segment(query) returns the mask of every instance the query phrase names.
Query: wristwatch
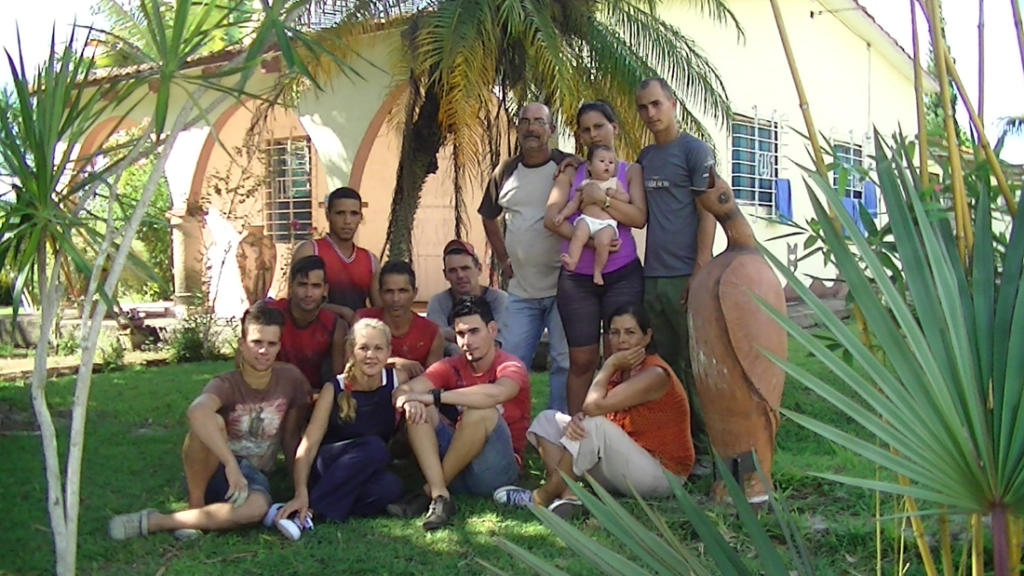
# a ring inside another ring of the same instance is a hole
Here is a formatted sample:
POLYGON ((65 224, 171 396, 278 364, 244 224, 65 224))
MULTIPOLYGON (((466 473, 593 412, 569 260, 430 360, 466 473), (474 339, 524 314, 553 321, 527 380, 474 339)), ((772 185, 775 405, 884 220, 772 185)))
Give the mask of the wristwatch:
POLYGON ((603 205, 604 209, 608 209, 610 206, 610 202, 611 198, 610 195, 606 195, 605 198, 604 203, 603 205))
POLYGON ((436 407, 440 407, 442 403, 441 398, 442 390, 438 388, 432 388, 431 392, 433 400, 433 405, 436 407))

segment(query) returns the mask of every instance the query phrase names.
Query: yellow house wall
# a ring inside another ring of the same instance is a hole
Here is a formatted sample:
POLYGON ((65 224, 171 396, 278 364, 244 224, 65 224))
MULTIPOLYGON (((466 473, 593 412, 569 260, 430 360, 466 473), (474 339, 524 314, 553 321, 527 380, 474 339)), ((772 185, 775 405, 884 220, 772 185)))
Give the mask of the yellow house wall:
MULTIPOLYGON (((373 35, 357 47, 363 60, 357 62, 357 69, 362 78, 335 74, 325 92, 307 91, 299 101, 298 113, 303 125, 317 146, 327 179, 328 190, 345 185, 355 185, 365 201, 364 219, 356 237, 357 243, 385 259, 384 248, 400 153, 403 99, 398 97, 393 111, 398 116, 389 116, 376 134, 368 134, 371 122, 394 91, 403 89, 390 74, 399 45, 399 37, 392 33, 373 35), (369 146, 369 153, 358 183, 351 181, 360 146, 369 146)), ((420 300, 427 300, 431 295, 448 287, 442 275, 441 251, 445 243, 454 237, 453 177, 447 154, 442 150, 438 173, 429 177, 424 186, 413 232, 414 261, 420 300)), ((482 179, 471 179, 466 183, 467 237, 483 257, 486 241, 481 222, 475 211, 482 194, 482 179)), ((322 210, 314 222, 322 229, 327 226, 322 210)))

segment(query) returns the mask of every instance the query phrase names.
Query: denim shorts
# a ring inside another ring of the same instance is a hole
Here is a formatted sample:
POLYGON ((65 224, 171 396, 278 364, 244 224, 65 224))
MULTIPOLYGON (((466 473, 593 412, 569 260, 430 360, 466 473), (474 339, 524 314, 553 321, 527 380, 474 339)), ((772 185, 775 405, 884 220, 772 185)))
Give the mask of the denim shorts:
MULTIPOLYGON (((503 417, 499 416, 497 423, 487 438, 480 452, 456 477, 448 486, 450 491, 458 493, 467 493, 482 496, 491 496, 496 488, 517 482, 519 469, 513 448, 510 431, 503 417)), ((443 419, 439 419, 435 431, 442 460, 447 451, 456 428, 443 419)))
MULTIPOLYGON (((263 492, 270 500, 270 484, 266 475, 243 457, 235 456, 243 476, 248 483, 248 489, 250 493, 256 491, 263 492)), ((225 502, 225 495, 229 488, 224 465, 220 464, 207 484, 204 497, 206 504, 225 502)))

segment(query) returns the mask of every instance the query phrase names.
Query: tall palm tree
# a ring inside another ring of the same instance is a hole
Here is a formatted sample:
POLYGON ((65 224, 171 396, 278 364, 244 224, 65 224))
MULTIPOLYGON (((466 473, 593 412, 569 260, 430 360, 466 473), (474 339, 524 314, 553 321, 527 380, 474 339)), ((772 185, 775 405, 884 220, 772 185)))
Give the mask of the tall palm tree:
MULTIPOLYGON (((710 61, 689 37, 657 16, 660 0, 431 0, 409 1, 351 0, 318 3, 321 7, 337 10, 339 24, 324 33, 341 37, 384 28, 398 29, 403 36, 404 58, 394 76, 407 79, 409 87, 399 166, 387 238, 390 258, 410 259, 413 222, 425 178, 437 170, 437 153, 446 145, 451 146, 457 207, 460 203, 462 176, 491 167, 497 161, 492 126, 498 126, 527 100, 537 99, 550 103, 555 119, 570 126, 577 106, 586 99, 604 98, 619 110, 632 109, 635 87, 644 77, 663 76, 675 87, 680 98, 681 121, 685 129, 704 138, 709 133, 697 117, 700 113, 717 124, 724 124, 731 114, 724 84, 710 61)), ((739 39, 743 32, 724 0, 691 0, 701 13, 716 23, 734 27, 739 39)), ((643 128, 633 114, 623 117, 624 153, 634 153, 641 147, 643 128)))

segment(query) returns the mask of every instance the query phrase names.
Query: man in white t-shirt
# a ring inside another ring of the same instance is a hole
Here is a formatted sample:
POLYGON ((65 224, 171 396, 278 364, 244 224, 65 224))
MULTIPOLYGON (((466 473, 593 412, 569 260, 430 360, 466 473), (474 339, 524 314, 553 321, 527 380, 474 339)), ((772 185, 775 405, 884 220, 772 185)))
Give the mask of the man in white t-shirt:
POLYGON ((509 279, 508 298, 501 328, 503 348, 530 366, 538 343, 546 328, 549 336, 550 368, 549 380, 550 390, 548 408, 567 411, 565 387, 569 364, 568 348, 555 300, 560 265, 561 239, 545 228, 544 219, 547 201, 559 163, 567 156, 562 151, 550 148, 549 141, 554 132, 550 110, 543 104, 535 102, 526 105, 520 112, 516 126, 520 153, 502 163, 492 175, 479 208, 487 238, 502 269, 503 277, 509 279), (499 224, 499 219, 504 223, 504 231, 499 224))

